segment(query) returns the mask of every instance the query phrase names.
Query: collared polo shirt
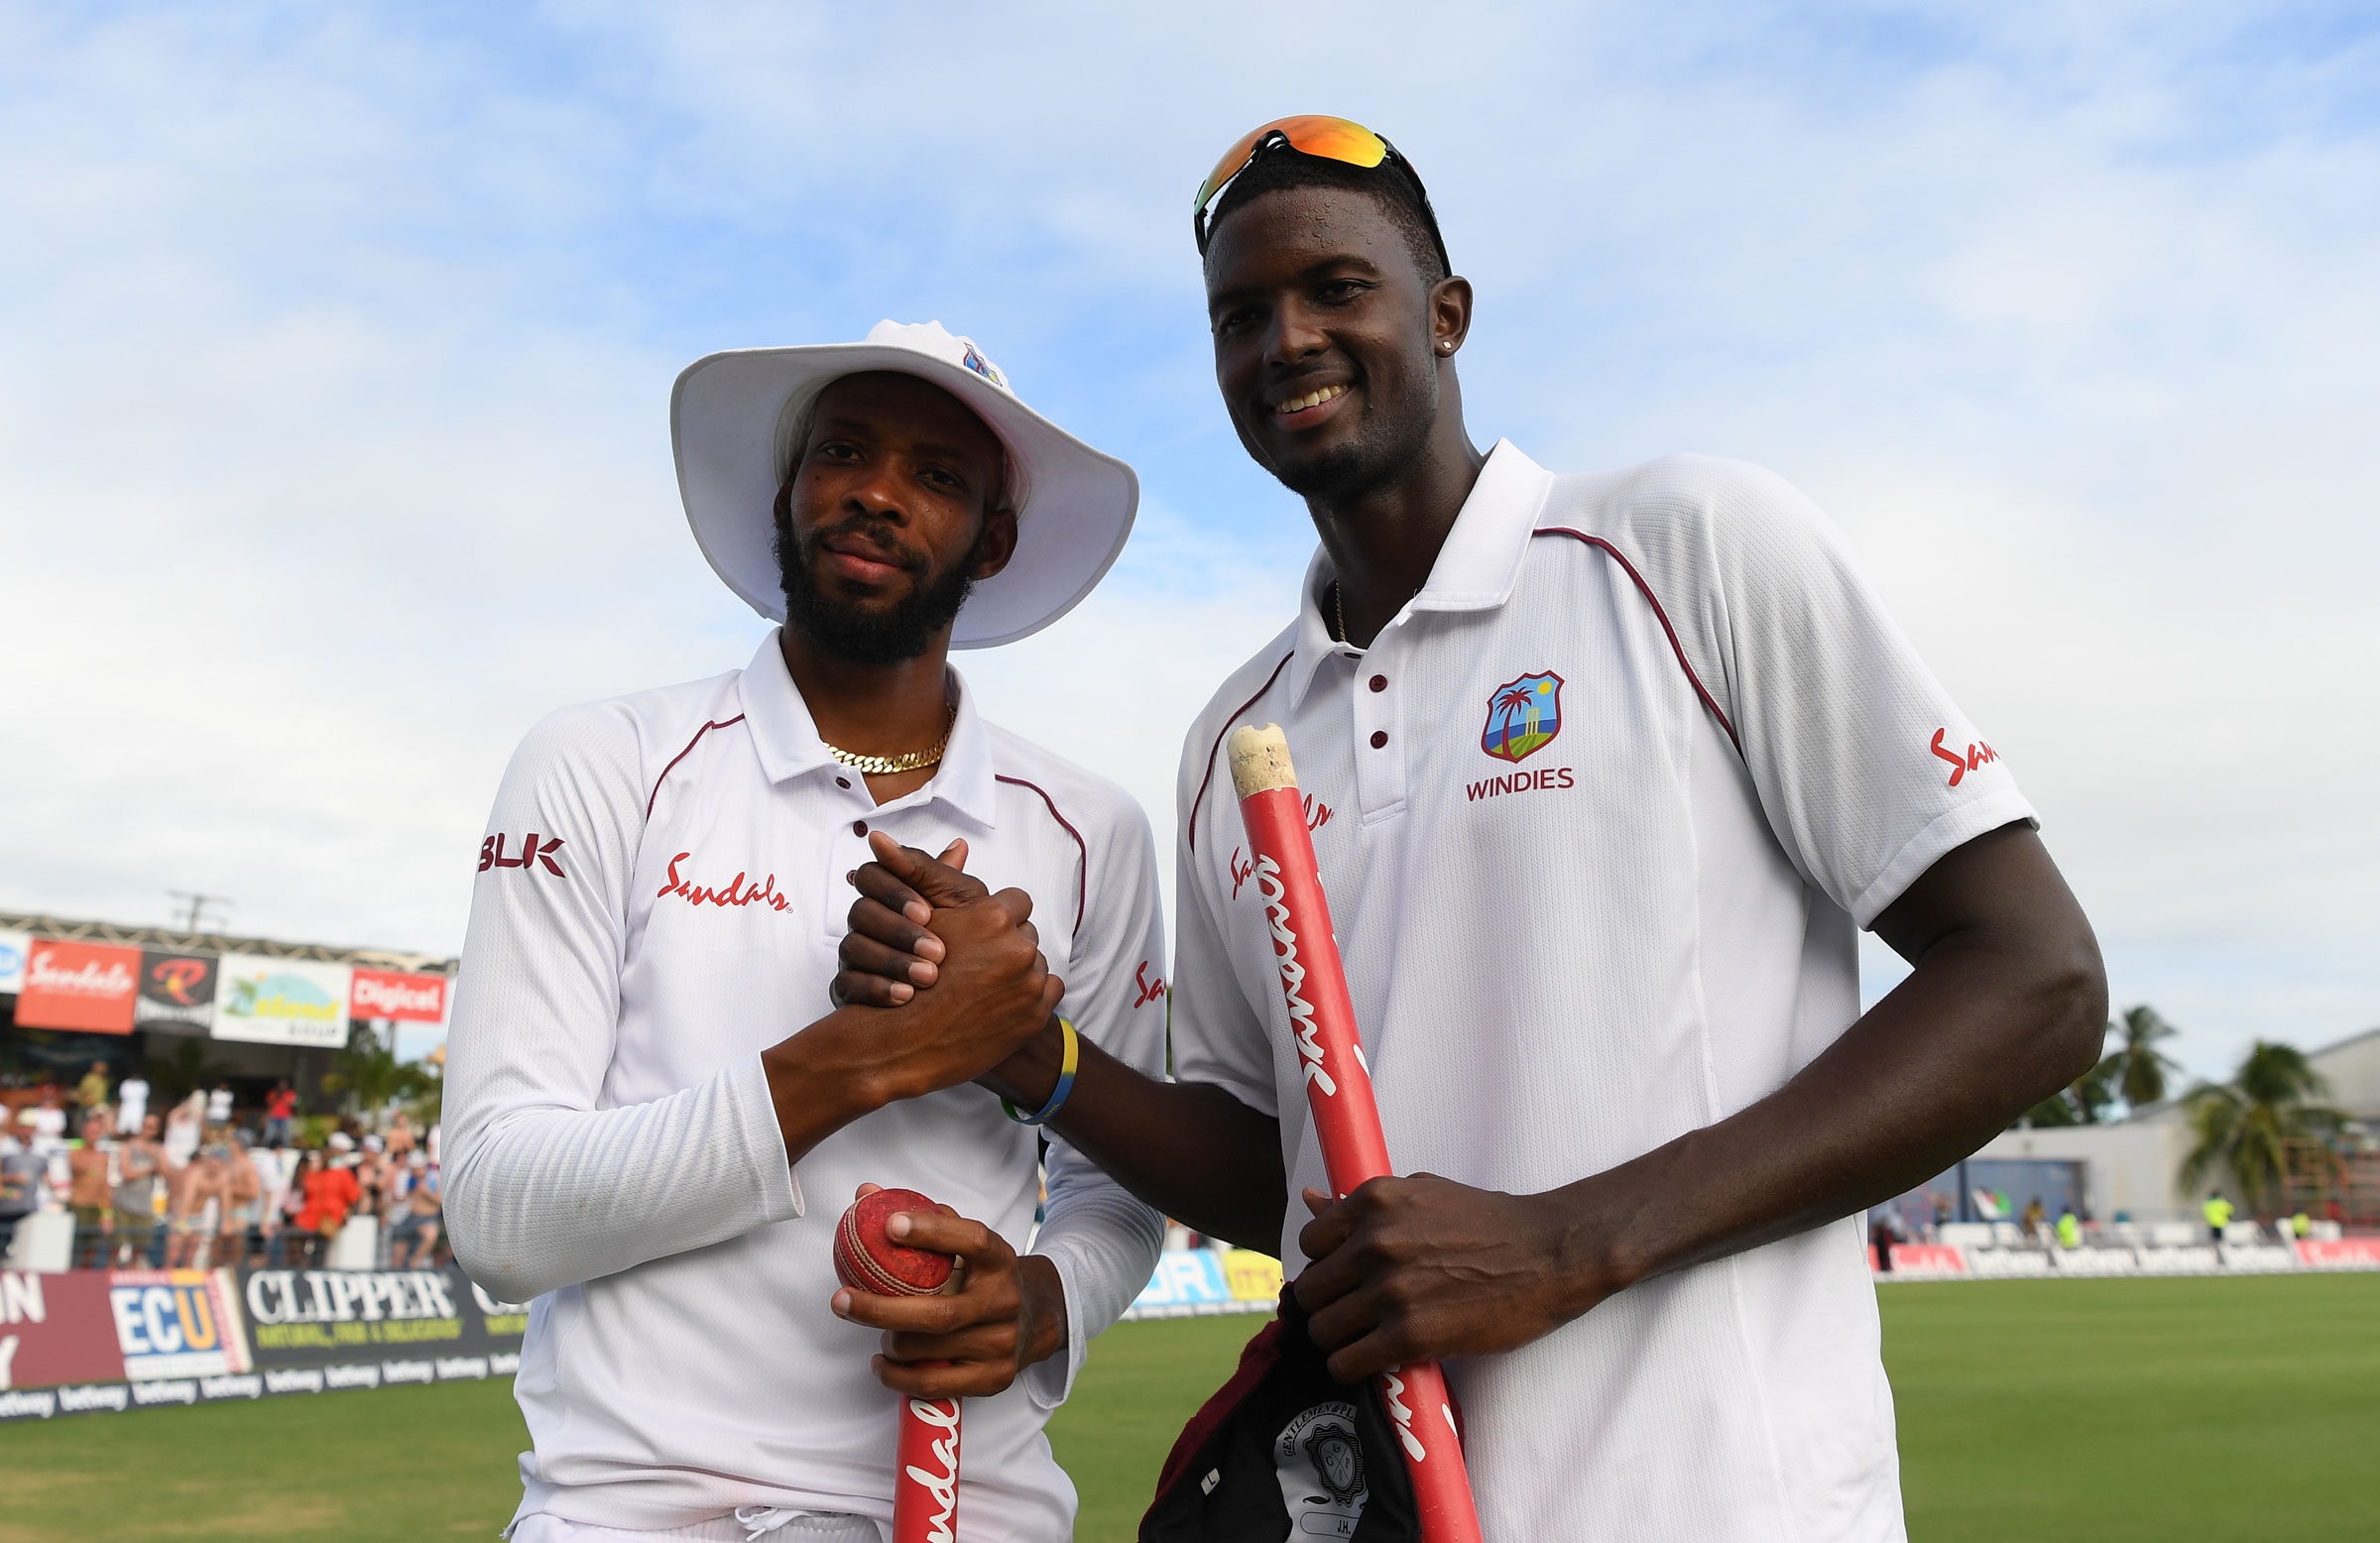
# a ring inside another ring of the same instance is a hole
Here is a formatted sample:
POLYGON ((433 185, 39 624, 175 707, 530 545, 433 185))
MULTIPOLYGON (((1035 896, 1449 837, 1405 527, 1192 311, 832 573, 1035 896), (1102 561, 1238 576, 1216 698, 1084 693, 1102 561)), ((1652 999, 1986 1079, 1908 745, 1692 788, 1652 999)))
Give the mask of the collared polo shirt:
MULTIPOLYGON (((1624 1162, 1775 1092, 1858 1015, 1855 932, 1957 845, 2032 814, 2009 772, 1919 660, 1821 515, 1785 482, 1753 466, 1680 455, 1609 475, 1555 476, 1504 442, 1493 449, 1421 590, 1364 652, 1332 642, 1322 618, 1332 572, 1318 552, 1297 621, 1224 685, 1188 736, 1180 775, 1173 1058, 1181 1080, 1213 1082, 1279 1120, 1291 1190, 1326 1186, 1221 739, 1237 724, 1278 722, 1288 736, 1394 1165, 1489 1189, 1541 1193, 1624 1162)), ((1902 1536, 1891 1405, 1859 1224, 1852 1220, 1632 1287, 1529 1347, 1450 1365, 1489 1543, 1551 1538, 1878 1540, 1902 1536)), ((1293 1274, 1303 1208, 1292 1206, 1281 1249, 1293 1274)))
MULTIPOLYGON (((971 1084, 892 1106, 841 1128, 789 1167, 759 1054, 822 1015, 870 829, 930 852, 965 836, 978 877, 1031 893, 1039 939, 1079 1030, 1143 1072, 1163 1069, 1162 926, 1146 818, 1125 791, 980 719, 962 682, 947 756, 927 785, 882 807, 825 747, 771 635, 744 671, 556 713, 532 730, 506 774, 484 839, 448 1044, 446 1219, 460 1260, 497 1297, 534 1301, 516 1388, 536 1449, 523 1456, 523 1511, 634 1531, 693 1526, 747 1507, 890 1520, 896 1401, 869 1369, 878 1334, 833 1316, 832 1230, 860 1182, 915 1188, 1026 1247, 1038 1197, 1035 1130, 1009 1121, 993 1095, 971 1084)), ((1066 1284, 1069 1347, 1001 1395, 968 1402, 959 1512, 968 1537, 1052 1543, 1069 1536, 1075 1496, 1040 1433, 1094 1337, 1130 1302, 1155 1265, 1162 1221, 1056 1139, 1047 1152, 1047 1221, 1034 1244, 1066 1284)))

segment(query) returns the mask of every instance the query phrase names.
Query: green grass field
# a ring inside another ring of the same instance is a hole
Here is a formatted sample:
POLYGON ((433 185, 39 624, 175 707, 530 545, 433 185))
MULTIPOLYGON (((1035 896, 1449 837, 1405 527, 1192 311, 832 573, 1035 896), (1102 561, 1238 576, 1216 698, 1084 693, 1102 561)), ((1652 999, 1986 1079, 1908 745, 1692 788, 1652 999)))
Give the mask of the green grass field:
MULTIPOLYGON (((2380 1536, 2380 1275, 1892 1285, 1882 1291, 1887 1360, 1898 1402, 1910 1532, 1917 1543, 2077 1539, 2180 1543, 2285 1538, 2307 1543, 2380 1536)), ((513 1458, 526 1441, 506 1383, 406 1387, 0 1427, 0 1543, 86 1543, 101 1538, 387 1540, 493 1536, 518 1499, 513 1458)), ((1079 1540, 1129 1540, 1162 1458, 1183 1419, 1225 1375, 1259 1319, 1234 1318, 1119 1326, 1099 1342, 1082 1385, 1051 1430, 1054 1447, 1084 1492, 1079 1540)))

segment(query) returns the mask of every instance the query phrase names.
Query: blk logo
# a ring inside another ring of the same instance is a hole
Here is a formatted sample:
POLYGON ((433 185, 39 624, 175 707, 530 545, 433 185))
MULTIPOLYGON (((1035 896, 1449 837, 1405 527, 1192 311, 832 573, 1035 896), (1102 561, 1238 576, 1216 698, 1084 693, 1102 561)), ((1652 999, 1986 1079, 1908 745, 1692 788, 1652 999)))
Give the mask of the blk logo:
POLYGON ((1958 787, 1966 773, 1998 760, 1996 753, 1985 743, 1969 743, 1964 755, 1945 748, 1944 741, 1947 730, 1938 728, 1933 737, 1930 746, 1931 754, 1951 765, 1947 786, 1958 787))
POLYGON ((564 838, 545 838, 534 832, 524 836, 519 856, 507 856, 507 835, 500 834, 483 839, 477 872, 485 873, 491 869, 540 869, 557 877, 567 877, 553 857, 564 843, 564 838))

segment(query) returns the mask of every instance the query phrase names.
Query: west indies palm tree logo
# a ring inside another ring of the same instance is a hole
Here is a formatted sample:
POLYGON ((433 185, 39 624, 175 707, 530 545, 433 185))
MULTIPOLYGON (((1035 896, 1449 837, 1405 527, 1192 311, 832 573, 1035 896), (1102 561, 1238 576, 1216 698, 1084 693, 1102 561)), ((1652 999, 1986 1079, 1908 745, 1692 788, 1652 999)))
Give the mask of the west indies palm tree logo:
POLYGON ((1560 732, 1560 690, 1564 680, 1558 674, 1548 671, 1523 675, 1492 692, 1481 743, 1484 751, 1491 757, 1517 763, 1551 742, 1560 732))

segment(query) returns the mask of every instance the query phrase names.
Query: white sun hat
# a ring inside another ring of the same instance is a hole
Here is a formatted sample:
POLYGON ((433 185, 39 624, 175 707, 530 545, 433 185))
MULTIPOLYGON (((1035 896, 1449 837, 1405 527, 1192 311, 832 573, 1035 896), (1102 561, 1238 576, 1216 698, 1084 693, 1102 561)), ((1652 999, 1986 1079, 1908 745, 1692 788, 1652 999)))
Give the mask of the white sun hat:
POLYGON ((953 625, 953 648, 985 648, 1020 640, 1060 619, 1091 591, 1116 560, 1133 525, 1138 488, 1132 468, 1069 435, 1018 400, 1006 377, 968 337, 949 334, 938 321, 907 325, 886 319, 872 328, 865 342, 725 351, 697 360, 678 376, 671 399, 671 428, 679 486, 690 527, 705 556, 731 589, 767 619, 784 620, 780 573, 774 549, 774 503, 796 453, 792 431, 825 386, 843 376, 876 370, 911 374, 944 388, 986 421, 1010 453, 1012 486, 1018 491, 1016 551, 1003 572, 977 583, 953 625))

